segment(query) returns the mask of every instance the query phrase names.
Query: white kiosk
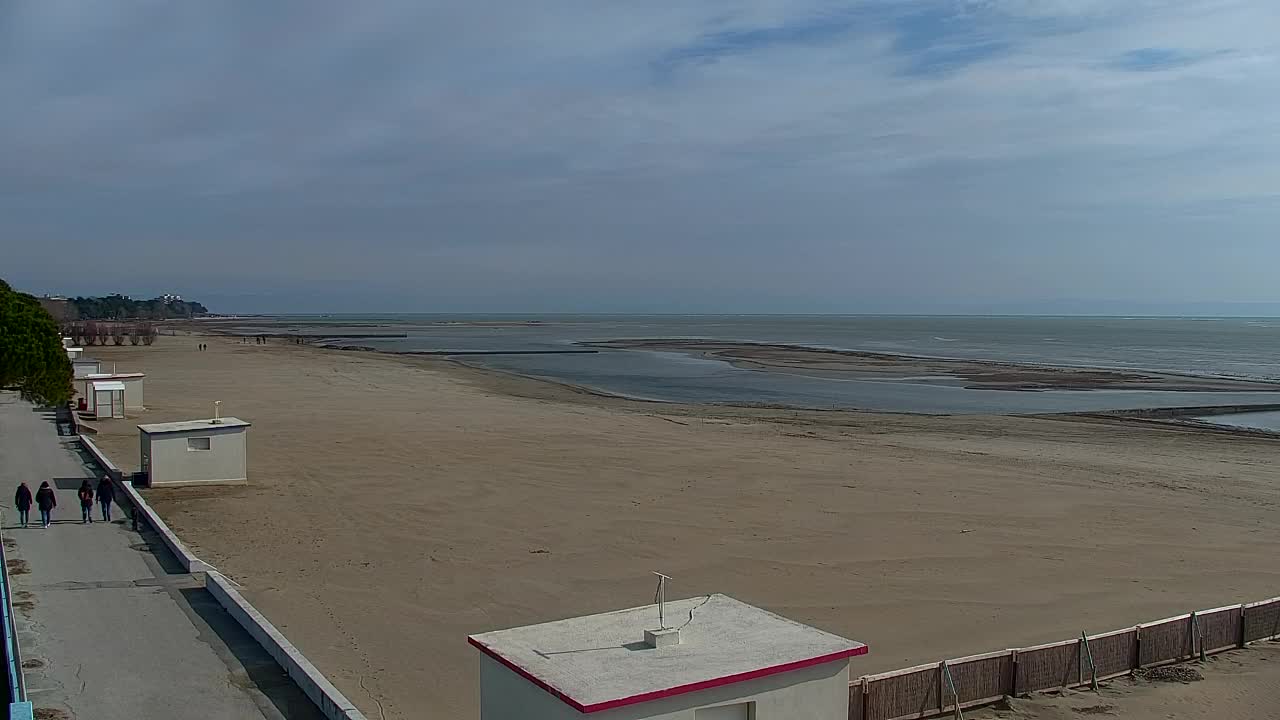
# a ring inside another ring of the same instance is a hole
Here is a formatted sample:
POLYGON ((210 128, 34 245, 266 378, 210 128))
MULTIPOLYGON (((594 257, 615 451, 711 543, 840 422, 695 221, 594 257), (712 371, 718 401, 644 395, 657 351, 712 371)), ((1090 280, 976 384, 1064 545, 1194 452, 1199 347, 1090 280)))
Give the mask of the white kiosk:
POLYGON ((243 483, 247 481, 247 431, 251 423, 232 417, 201 420, 140 425, 140 464, 151 486, 210 484, 223 483, 243 483))
POLYGON ((848 717, 850 658, 867 653, 867 646, 787 619, 720 594, 664 603, 664 610, 649 606, 470 636, 469 642, 480 650, 481 720, 574 720, 591 713, 601 720, 840 720, 848 717))
POLYGON ((113 381, 123 386, 122 408, 131 411, 145 411, 144 400, 144 373, 90 373, 79 379, 83 382, 86 404, 86 410, 91 413, 96 413, 96 397, 92 391, 94 384, 107 381, 113 381))
POLYGON ((72 361, 73 371, 73 378, 80 379, 96 374, 102 374, 101 361, 83 356, 72 361))
POLYGON ((89 410, 96 419, 117 419, 124 418, 125 404, 125 385, 121 382, 113 380, 101 379, 86 381, 86 394, 89 400, 89 410))

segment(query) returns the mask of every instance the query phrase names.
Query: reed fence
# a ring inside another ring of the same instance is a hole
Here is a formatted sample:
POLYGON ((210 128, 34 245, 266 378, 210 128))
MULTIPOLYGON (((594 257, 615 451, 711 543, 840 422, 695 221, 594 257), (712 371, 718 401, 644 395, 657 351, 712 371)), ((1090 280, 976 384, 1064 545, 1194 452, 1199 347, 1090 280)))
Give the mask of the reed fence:
POLYGON ((1040 691, 1091 686, 1138 669, 1192 660, 1262 640, 1280 639, 1280 597, 1263 601, 1199 611, 1096 635, 1081 634, 1079 638, 1025 648, 1010 649, 861 677, 851 682, 849 720, 915 720, 940 716, 1014 696, 1040 691))

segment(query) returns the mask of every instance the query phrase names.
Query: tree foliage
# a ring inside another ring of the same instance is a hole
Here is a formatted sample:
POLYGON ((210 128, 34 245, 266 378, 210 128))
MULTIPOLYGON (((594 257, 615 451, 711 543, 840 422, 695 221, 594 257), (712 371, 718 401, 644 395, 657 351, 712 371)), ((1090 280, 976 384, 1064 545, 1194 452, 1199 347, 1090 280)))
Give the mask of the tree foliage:
POLYGON ((54 320, 35 298, 12 290, 8 284, 0 279, 0 387, 16 387, 26 400, 47 405, 66 403, 71 398, 73 370, 62 342, 58 326, 54 320))
POLYGON ((69 300, 76 318, 88 320, 105 320, 150 319, 155 320, 189 318, 195 315, 207 313, 207 308, 198 302, 161 297, 148 300, 136 300, 124 295, 115 294, 102 297, 76 297, 69 300))

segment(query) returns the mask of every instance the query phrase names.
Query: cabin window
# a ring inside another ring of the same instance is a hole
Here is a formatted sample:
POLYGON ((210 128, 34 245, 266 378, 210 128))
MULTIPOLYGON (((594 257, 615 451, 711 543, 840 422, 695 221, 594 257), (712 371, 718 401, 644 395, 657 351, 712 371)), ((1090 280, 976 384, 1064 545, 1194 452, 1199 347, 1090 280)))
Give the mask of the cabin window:
POLYGON ((188 451, 207 451, 211 449, 211 437, 191 437, 187 439, 187 447, 188 451))
POLYGON ((755 702, 744 703, 707 708, 695 709, 695 720, 755 720, 755 702))

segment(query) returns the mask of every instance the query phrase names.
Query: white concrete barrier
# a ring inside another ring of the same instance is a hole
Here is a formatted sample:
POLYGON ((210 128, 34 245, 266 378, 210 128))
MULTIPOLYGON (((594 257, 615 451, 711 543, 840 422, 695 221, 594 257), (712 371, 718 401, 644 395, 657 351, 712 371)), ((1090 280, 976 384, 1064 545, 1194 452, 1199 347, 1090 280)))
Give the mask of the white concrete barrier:
POLYGON ((135 512, 140 513, 145 520, 160 536, 166 546, 188 573, 206 572, 212 568, 192 554, 176 535, 150 506, 130 482, 123 479, 118 469, 100 449, 88 438, 80 435, 80 442, 112 479, 117 490, 128 498, 135 512))
POLYGON ((272 624, 232 587, 232 583, 216 572, 209 572, 206 576, 206 588, 218 601, 258 642, 277 662, 329 720, 366 720, 365 716, 304 657, 272 624))
POLYGON ((78 437, 81 444, 100 467, 114 480, 118 482, 122 479, 122 473, 100 449, 87 437, 80 435, 78 437))

